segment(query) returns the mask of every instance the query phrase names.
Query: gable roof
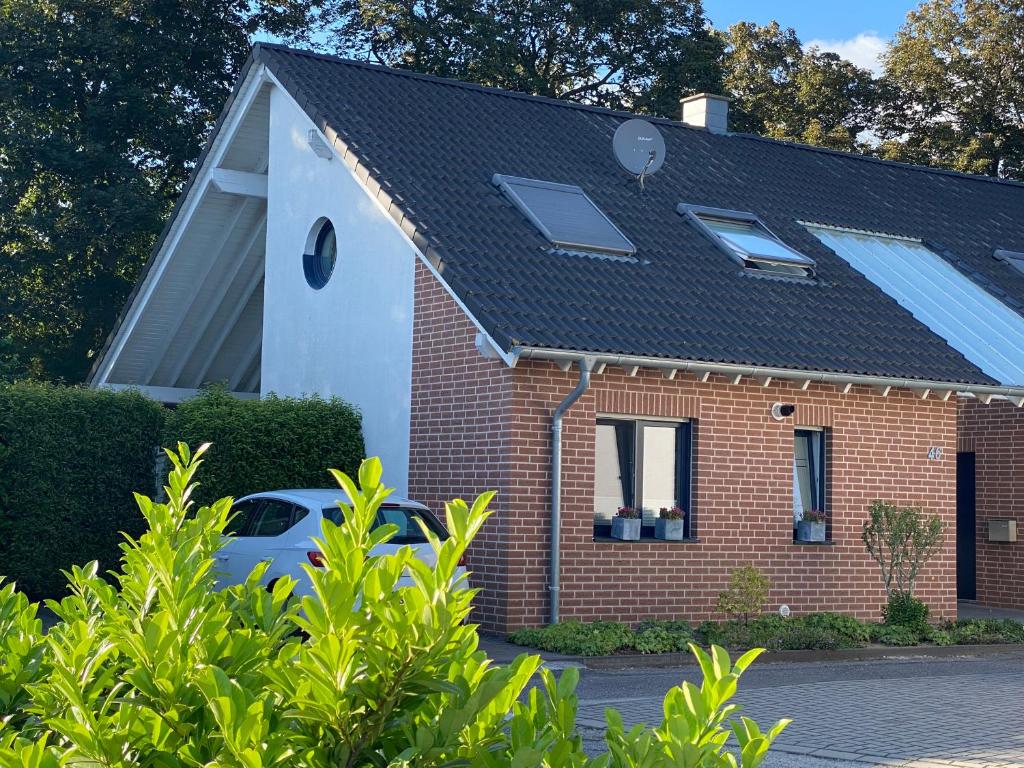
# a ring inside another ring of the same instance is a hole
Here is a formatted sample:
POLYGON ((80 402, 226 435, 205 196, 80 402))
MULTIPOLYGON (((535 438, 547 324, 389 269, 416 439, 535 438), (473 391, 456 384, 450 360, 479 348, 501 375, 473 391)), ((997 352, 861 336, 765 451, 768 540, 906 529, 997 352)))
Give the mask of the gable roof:
POLYGON ((668 146, 664 166, 642 189, 618 167, 611 150, 613 132, 629 115, 573 103, 533 97, 263 44, 254 51, 316 123, 335 133, 400 209, 405 228, 423 238, 446 282, 503 349, 535 347, 967 383, 995 382, 814 237, 799 222, 808 221, 919 238, 958 267, 1024 301, 1024 275, 991 257, 996 248, 1024 250, 1024 185, 893 163, 745 135, 722 135, 655 118, 668 146), (496 173, 580 186, 637 247, 637 261, 591 258, 557 252, 490 181, 496 173), (783 240, 817 261, 815 281, 780 280, 747 275, 675 211, 679 203, 754 212, 783 240))
POLYGON ((580 104, 525 95, 267 44, 256 45, 247 69, 262 64, 334 143, 479 324, 505 353, 543 349, 963 384, 1024 386, 1024 381, 999 381, 952 347, 806 229, 807 222, 916 238, 1017 311, 1024 309, 1024 274, 991 257, 996 248, 1024 251, 1024 185, 891 162, 741 134, 717 134, 669 120, 649 118, 664 134, 667 150, 663 168, 641 187, 618 166, 611 149, 614 130, 633 115, 580 104), (636 248, 635 258, 596 257, 558 251, 492 182, 496 174, 580 187, 636 248), (676 211, 680 203, 755 213, 783 242, 816 260, 814 281, 758 276, 742 269, 676 211))

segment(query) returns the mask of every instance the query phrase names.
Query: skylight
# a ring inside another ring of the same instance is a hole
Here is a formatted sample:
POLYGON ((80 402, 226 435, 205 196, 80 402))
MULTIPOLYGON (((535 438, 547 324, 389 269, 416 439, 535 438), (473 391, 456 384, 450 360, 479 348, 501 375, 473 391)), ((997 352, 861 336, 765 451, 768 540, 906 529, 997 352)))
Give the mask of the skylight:
POLYGON ((750 213, 702 207, 680 204, 677 210, 698 227, 721 249, 748 268, 801 276, 812 270, 816 262, 786 245, 763 224, 758 217, 750 213))
POLYGON ((553 245, 569 250, 628 255, 636 253, 636 248, 578 186, 495 174, 492 180, 553 245))

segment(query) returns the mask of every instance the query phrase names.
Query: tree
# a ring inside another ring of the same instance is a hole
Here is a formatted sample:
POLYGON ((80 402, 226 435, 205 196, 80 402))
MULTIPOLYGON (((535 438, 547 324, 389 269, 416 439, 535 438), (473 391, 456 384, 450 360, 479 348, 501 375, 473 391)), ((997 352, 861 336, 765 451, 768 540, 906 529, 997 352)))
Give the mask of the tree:
POLYGON ((525 92, 677 118, 680 96, 702 90, 720 90, 718 62, 722 43, 709 31, 700 0, 400 0, 338 0, 332 20, 339 52, 421 72, 525 92))
POLYGON ((201 146, 204 137, 225 100, 257 30, 284 36, 304 30, 312 12, 302 0, 209 0, 7 0, 0 5, 0 171, 0 326, 9 337, 20 375, 81 381, 122 305, 201 146))
POLYGON ((891 599, 897 593, 912 597, 917 577, 930 559, 941 550, 944 540, 946 524, 942 519, 936 516, 925 518, 918 507, 899 507, 876 500, 870 507, 868 520, 863 524, 862 539, 869 554, 879 565, 887 596, 891 599))
POLYGON ((875 112, 876 88, 871 73, 852 64, 834 53, 821 51, 813 47, 805 51, 793 28, 784 29, 775 21, 763 26, 744 21, 731 26, 725 36, 726 50, 723 61, 723 80, 726 91, 734 100, 730 121, 734 130, 850 151, 864 149, 860 134, 871 126, 875 112))
POLYGON ((1024 4, 1019 0, 929 0, 910 12, 884 57, 885 108, 879 124, 880 154, 888 158, 946 167, 960 171, 1024 179, 1024 69, 1021 65, 1021 51, 1024 46, 1024 4))

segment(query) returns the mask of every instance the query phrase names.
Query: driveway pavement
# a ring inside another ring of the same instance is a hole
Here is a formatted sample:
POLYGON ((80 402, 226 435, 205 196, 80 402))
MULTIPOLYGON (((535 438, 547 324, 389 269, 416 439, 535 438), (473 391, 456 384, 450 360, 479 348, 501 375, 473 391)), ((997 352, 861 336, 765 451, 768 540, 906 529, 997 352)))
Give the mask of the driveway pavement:
MULTIPOLYGON (((784 716, 795 720, 779 740, 768 763, 772 768, 810 768, 876 765, 922 768, 1024 768, 1024 652, 997 657, 806 664, 756 664, 743 678, 736 700, 746 713, 764 726, 784 716)), ((670 670, 582 671, 579 722, 589 747, 603 752, 604 708, 610 705, 620 710, 627 724, 660 722, 662 695, 684 676, 697 681, 693 668, 670 670)))

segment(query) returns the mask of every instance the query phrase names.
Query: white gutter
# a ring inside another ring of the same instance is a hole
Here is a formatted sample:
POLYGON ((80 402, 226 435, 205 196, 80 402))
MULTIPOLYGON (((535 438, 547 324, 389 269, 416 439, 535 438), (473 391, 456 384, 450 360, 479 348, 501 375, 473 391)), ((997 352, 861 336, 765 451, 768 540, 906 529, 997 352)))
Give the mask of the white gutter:
POLYGON ((984 400, 995 398, 1008 399, 1019 407, 1024 405, 1024 386, 985 385, 866 375, 809 371, 748 365, 679 360, 627 355, 613 355, 591 352, 563 350, 519 346, 510 351, 515 359, 535 359, 567 364, 585 359, 593 359, 599 371, 602 366, 612 365, 627 368, 651 368, 669 372, 686 372, 698 375, 717 374, 733 378, 740 377, 765 378, 805 382, 812 382, 851 386, 855 385, 884 389, 902 388, 922 392, 970 394, 984 400))

